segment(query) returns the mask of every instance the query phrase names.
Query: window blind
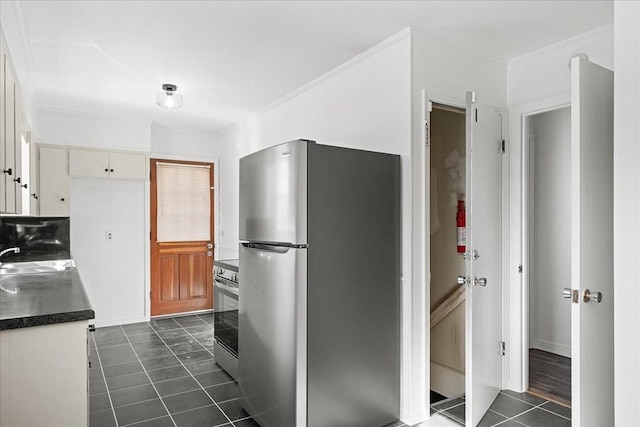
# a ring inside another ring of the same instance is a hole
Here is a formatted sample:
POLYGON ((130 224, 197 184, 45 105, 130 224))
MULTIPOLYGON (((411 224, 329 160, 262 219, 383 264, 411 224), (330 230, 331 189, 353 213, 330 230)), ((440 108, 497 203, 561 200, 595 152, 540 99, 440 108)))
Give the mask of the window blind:
POLYGON ((166 163, 157 163, 157 242, 208 241, 211 237, 211 224, 210 217, 211 211, 210 166, 166 163))

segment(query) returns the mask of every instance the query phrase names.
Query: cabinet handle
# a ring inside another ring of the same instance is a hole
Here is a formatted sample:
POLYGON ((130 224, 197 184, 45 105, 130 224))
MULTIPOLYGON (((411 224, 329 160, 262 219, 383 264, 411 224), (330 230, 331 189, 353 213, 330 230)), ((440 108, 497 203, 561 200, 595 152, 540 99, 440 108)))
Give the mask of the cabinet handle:
POLYGON ((65 198, 63 198, 59 199, 63 202, 65 201, 65 198))
POLYGON ((24 184, 19 186, 25 188, 25 189, 29 188, 27 186, 27 183, 24 184))
POLYGON ((4 175, 5 174, 8 174, 10 177, 12 174, 12 168, 8 168, 10 169, 3 170, 4 175))
POLYGON ((109 172, 109 169, 107 168, 106 167, 104 171, 106 172, 109 172))
POLYGON ((114 169, 110 169, 110 172, 114 172, 114 169))
POLYGON ((36 199, 37 201, 38 197, 36 193, 32 193, 31 196, 35 199, 36 199))
POLYGON ((18 178, 13 179, 13 181, 19 184, 21 183, 21 177, 16 177, 18 178))

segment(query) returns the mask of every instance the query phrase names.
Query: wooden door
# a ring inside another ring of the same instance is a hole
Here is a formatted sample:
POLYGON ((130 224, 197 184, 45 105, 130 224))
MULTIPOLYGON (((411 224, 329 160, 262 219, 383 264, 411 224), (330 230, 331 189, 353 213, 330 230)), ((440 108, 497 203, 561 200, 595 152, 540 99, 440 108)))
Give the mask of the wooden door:
POLYGON ((572 337, 571 349, 572 353, 571 367, 572 425, 585 427, 608 426, 614 425, 613 310, 613 123, 614 78, 613 72, 579 57, 571 59, 571 281, 572 292, 577 297, 572 299, 572 315, 571 319, 572 337), (595 297, 599 291, 601 299, 595 297))
POLYGON ((213 280, 212 275, 213 263, 214 209, 213 211, 214 165, 209 163, 151 159, 150 164, 151 176, 151 315, 153 316, 213 309, 213 280), (194 181, 192 175, 197 169, 199 178, 194 181), (164 224, 173 221, 173 226, 164 224), (194 232, 194 224, 199 225, 194 232))

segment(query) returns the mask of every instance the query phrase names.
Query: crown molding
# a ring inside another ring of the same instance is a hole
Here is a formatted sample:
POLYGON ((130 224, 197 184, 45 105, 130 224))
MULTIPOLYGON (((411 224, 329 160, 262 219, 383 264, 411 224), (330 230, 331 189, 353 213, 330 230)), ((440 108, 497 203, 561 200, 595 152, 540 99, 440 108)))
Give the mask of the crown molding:
POLYGON ((387 48, 410 36, 412 28, 408 27, 386 39, 351 59, 289 93, 264 107, 249 115, 243 122, 251 121, 255 117, 268 111, 292 99, 313 88, 337 75, 342 73, 387 48))
POLYGON ((614 29, 614 24, 610 24, 578 35, 544 47, 520 56, 515 57, 509 60, 509 65, 526 62, 534 59, 573 45, 577 43, 597 38, 607 33, 613 33, 614 29))

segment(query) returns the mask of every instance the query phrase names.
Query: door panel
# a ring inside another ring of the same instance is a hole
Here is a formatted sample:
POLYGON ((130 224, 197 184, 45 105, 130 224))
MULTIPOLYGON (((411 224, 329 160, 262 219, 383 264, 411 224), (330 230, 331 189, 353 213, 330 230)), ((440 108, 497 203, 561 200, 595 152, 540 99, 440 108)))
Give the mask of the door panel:
POLYGON ((213 164, 175 161, 163 161, 151 159, 151 309, 152 316, 213 309, 213 238, 214 234, 213 201, 213 164), (158 162, 189 166, 196 165, 206 165, 210 167, 209 181, 210 201, 210 240, 166 242, 158 242, 157 237, 158 189, 156 173, 156 166, 158 162))
POLYGON ((571 101, 572 105, 571 120, 572 131, 571 152, 571 252, 572 289, 579 292, 578 304, 572 304, 572 425, 584 427, 614 425, 613 348, 613 72, 580 58, 573 58, 571 62, 571 101), (586 290, 602 292, 602 302, 584 302, 583 294, 586 290))
POLYGON ((476 426, 480 421, 500 391, 501 385, 501 312, 502 290, 501 271, 502 249, 502 156, 500 152, 501 132, 501 117, 499 111, 475 102, 475 95, 469 92, 467 96, 467 186, 467 247, 469 251, 467 257, 467 277, 471 282, 467 284, 466 309, 466 369, 465 373, 466 389, 466 426, 476 426), (477 280, 486 279, 485 285, 481 285, 477 280))
POLYGON ((160 301, 163 302, 174 301, 179 299, 179 256, 176 255, 160 256, 160 274, 161 272, 160 281, 160 301))

